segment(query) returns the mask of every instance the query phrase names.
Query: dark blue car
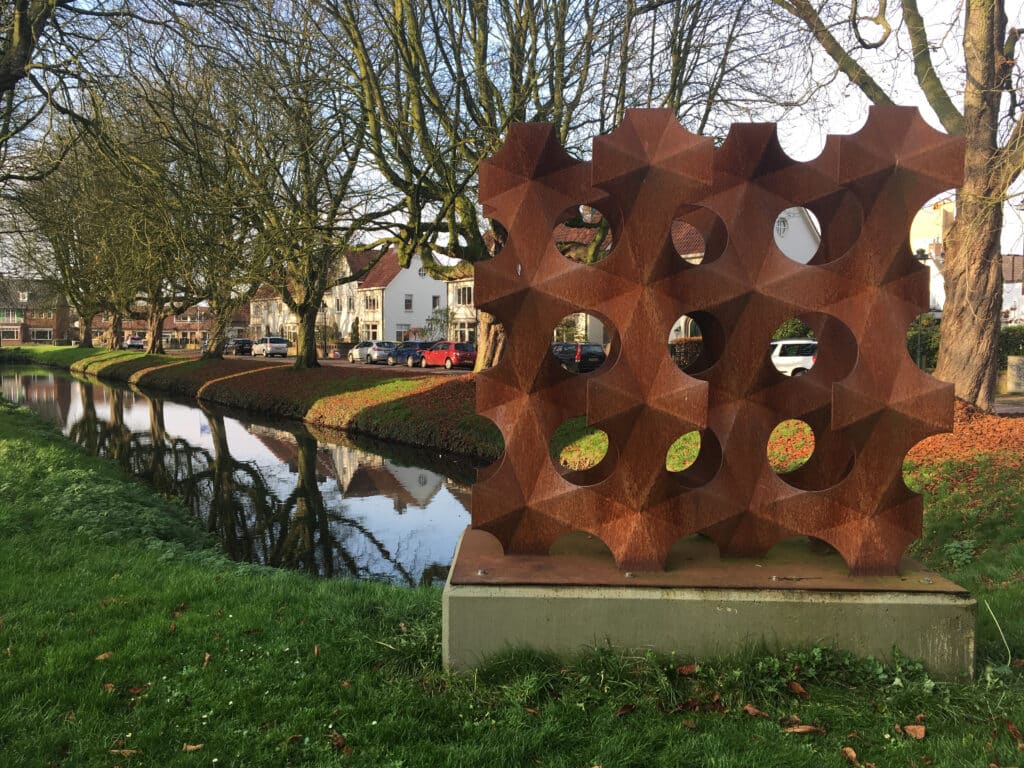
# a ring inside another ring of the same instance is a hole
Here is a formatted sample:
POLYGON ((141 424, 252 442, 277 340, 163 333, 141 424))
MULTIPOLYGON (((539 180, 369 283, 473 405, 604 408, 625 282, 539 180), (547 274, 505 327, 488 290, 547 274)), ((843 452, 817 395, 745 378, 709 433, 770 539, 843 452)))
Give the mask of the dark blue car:
POLYGON ((434 345, 435 341, 407 341, 401 343, 388 354, 387 361, 388 365, 404 364, 410 367, 417 366, 421 364, 423 350, 428 349, 434 345))

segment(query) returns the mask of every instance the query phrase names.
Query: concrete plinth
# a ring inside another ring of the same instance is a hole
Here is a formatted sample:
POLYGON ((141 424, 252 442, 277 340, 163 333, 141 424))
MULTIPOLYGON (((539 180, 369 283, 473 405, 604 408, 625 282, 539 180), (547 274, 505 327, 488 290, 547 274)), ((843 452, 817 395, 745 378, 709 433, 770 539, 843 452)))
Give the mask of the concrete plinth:
POLYGON ((804 542, 777 546, 762 560, 720 561, 712 544, 695 539, 678 545, 665 573, 624 574, 617 570, 601 544, 581 535, 562 545, 561 553, 545 557, 503 556, 497 542, 486 533, 468 529, 460 542, 443 596, 443 653, 446 666, 469 670, 488 656, 515 646, 565 653, 603 644, 625 649, 648 649, 696 658, 734 654, 756 646, 771 649, 823 645, 888 660, 896 647, 903 655, 921 660, 930 673, 940 679, 969 679, 973 674, 976 601, 963 589, 907 559, 897 577, 850 577, 838 555, 811 551, 804 542))

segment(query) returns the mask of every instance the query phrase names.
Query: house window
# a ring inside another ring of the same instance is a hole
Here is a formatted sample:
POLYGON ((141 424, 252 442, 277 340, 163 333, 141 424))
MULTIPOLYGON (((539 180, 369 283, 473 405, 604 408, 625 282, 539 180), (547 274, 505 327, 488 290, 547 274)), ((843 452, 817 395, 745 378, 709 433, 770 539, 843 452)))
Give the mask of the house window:
POLYGON ((23 314, 21 310, 11 309, 0 310, 0 322, 19 322, 23 319, 23 314))
POLYGON ((440 296, 435 294, 432 298, 432 310, 436 310, 436 309, 440 308, 440 296))
POLYGON ((342 307, 342 303, 340 297, 336 297, 334 302, 335 306, 335 308, 334 306, 336 312, 340 312, 342 307))
POLYGON ((413 309, 413 294, 404 294, 404 308, 406 312, 411 312, 413 309))
POLYGON ((20 333, 19 329, 0 329, 0 339, 5 340, 20 340, 20 333))
POLYGON ((364 295, 364 310, 376 310, 378 305, 377 297, 374 295, 364 295))
POLYGON ((361 338, 365 340, 377 340, 379 331, 377 323, 364 323, 362 325, 361 338))
POLYGON ((18 301, 21 303, 27 303, 29 300, 29 292, 25 291, 21 291, 18 295, 18 301))
POLYGON ((459 305, 472 305, 473 299, 473 290, 472 286, 463 286, 456 289, 456 303, 459 305))
POLYGON ((457 340, 462 342, 475 343, 476 323, 472 321, 464 321, 457 324, 457 340))
POLYGON ((418 274, 421 278, 426 276, 426 270, 422 267, 421 266, 418 270, 418 274))
POLYGON ((354 296, 348 296, 348 310, 351 312, 355 311, 355 300, 354 296))
POLYGON ((409 333, 411 327, 410 324, 396 324, 395 341, 404 341, 408 339, 409 333))
POLYGON ((46 329, 40 328, 31 328, 31 340, 36 342, 43 341, 52 341, 52 330, 47 328, 46 329))

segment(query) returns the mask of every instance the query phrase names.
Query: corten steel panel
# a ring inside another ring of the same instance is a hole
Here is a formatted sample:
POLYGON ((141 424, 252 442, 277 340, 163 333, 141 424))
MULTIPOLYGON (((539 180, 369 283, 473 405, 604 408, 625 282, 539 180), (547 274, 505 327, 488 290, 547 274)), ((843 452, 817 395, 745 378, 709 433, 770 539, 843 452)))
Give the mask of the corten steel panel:
POLYGON ((834 545, 854 574, 895 574, 906 546, 921 534, 922 501, 902 482, 902 458, 917 441, 952 427, 952 388, 920 371, 906 353, 906 328, 928 305, 928 271, 912 257, 907 237, 913 215, 930 197, 960 183, 963 141, 932 130, 912 108, 874 107, 864 128, 852 136, 830 136, 821 155, 807 164, 791 160, 779 146, 774 124, 735 125, 720 148, 682 128, 669 110, 632 110, 614 133, 594 139, 592 163, 571 159, 546 124, 514 124, 501 150, 480 166, 480 196, 487 215, 503 223, 509 237, 499 256, 476 266, 476 304, 502 321, 508 336, 503 360, 478 378, 477 410, 500 427, 507 449, 500 460, 482 473, 473 491, 473 526, 495 534, 506 553, 546 554, 557 537, 582 530, 604 541, 621 569, 659 570, 679 537, 701 532, 714 541, 724 557, 761 555, 782 539, 807 535, 834 545), (600 318, 613 333, 609 359, 596 373, 569 374, 549 352, 553 329, 563 317, 581 310, 600 318), (591 265, 567 259, 556 247, 551 232, 582 204, 594 206, 610 223, 613 247, 604 259, 591 265), (560 423, 579 415, 608 435, 609 449, 601 464, 585 473, 565 474, 549 456, 550 439, 560 423), (772 331, 792 316, 808 321, 819 340, 817 363, 807 375, 786 378, 768 359, 772 331), (815 212, 823 231, 819 249, 808 265, 791 261, 777 247, 772 230, 780 212, 797 205, 815 212), (814 429, 815 451, 804 467, 780 477, 769 465, 765 446, 776 424, 795 417, 814 429), (703 331, 704 357, 688 376, 673 363, 666 343, 672 326, 684 314, 696 319, 703 331), (671 228, 681 218, 703 232, 707 248, 701 264, 686 263, 672 247, 671 228), (702 446, 694 465, 677 474, 666 470, 666 454, 677 437, 698 429, 702 446))

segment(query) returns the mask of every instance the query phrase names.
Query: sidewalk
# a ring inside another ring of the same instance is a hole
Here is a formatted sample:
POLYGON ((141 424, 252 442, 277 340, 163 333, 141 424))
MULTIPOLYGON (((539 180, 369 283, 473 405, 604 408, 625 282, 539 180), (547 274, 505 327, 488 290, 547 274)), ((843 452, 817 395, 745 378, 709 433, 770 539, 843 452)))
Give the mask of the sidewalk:
POLYGON ((995 414, 1003 416, 1024 416, 1024 394, 1007 394, 997 395, 994 407, 995 414))

